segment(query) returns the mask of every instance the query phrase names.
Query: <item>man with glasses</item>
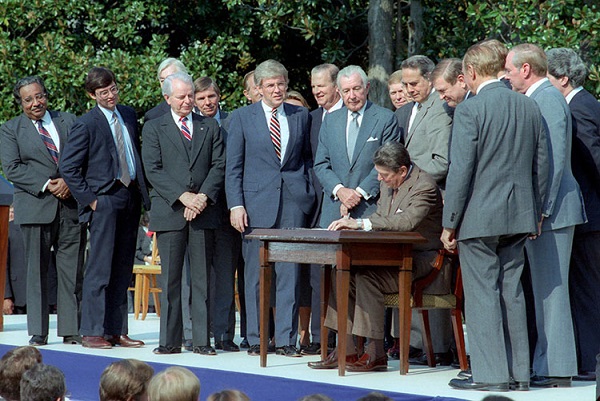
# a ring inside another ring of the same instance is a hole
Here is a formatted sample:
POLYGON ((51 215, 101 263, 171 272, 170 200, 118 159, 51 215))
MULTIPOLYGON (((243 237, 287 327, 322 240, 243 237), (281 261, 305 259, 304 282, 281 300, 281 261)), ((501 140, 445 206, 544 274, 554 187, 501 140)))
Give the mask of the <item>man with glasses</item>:
POLYGON ((58 333, 66 344, 82 343, 78 333, 78 311, 81 289, 85 227, 78 225, 77 204, 64 180, 60 175, 58 165, 67 136, 67 132, 75 120, 75 116, 69 113, 47 110, 48 94, 42 79, 35 76, 19 79, 15 86, 13 93, 16 102, 21 106, 22 114, 6 123, 0 128, 0 155, 4 172, 15 187, 14 203, 15 213, 15 224, 21 225, 27 268, 27 307, 28 329, 31 338, 28 344, 38 346, 47 344, 49 325, 48 294, 48 268, 51 257, 51 247, 55 249, 58 280, 58 333))
POLYGON ((89 223, 90 239, 90 251, 83 284, 82 308, 80 333, 83 337, 83 346, 93 348, 111 348, 114 344, 126 347, 140 347, 143 342, 130 339, 127 335, 126 325, 127 291, 131 279, 135 253, 137 230, 142 200, 146 209, 149 209, 150 203, 144 179, 139 151, 140 147, 135 110, 129 107, 118 105, 119 91, 114 73, 107 68, 95 67, 88 72, 85 83, 85 90, 98 105, 77 120, 70 131, 60 163, 60 169, 73 195, 79 204, 79 222, 89 223))

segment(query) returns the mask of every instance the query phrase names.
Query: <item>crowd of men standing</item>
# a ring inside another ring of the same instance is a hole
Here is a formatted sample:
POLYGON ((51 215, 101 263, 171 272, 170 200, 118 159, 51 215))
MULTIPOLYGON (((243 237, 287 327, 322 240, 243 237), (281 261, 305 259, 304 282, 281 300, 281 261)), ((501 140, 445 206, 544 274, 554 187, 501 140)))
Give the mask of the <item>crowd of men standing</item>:
MULTIPOLYGON (((415 274, 426 274, 440 247, 459 252, 465 291, 465 314, 471 353, 471 369, 449 383, 456 388, 486 390, 527 390, 531 386, 570 387, 572 378, 594 379, 600 339, 595 332, 600 325, 600 274, 597 238, 600 232, 600 104, 582 86, 588 73, 585 65, 572 49, 543 50, 528 43, 510 49, 493 39, 473 45, 462 59, 444 59, 436 65, 426 56, 411 56, 390 76, 389 89, 396 113, 368 101, 369 81, 359 66, 318 65, 311 72, 311 88, 319 107, 313 111, 286 102, 289 80, 287 68, 275 60, 263 61, 244 81, 244 92, 251 104, 228 113, 219 107, 220 89, 209 76, 193 80, 179 60, 167 58, 157 70, 164 101, 146 113, 140 134, 135 110, 119 103, 118 79, 110 69, 94 66, 87 75, 84 88, 97 105, 81 117, 48 109, 48 91, 39 77, 25 77, 16 83, 13 94, 23 113, 0 127, 0 156, 6 177, 15 185, 15 222, 22 227, 26 256, 28 329, 32 345, 44 345, 48 342, 47 273, 51 252, 55 251, 58 280, 58 334, 64 342, 92 348, 139 347, 144 343, 127 336, 127 289, 130 284, 141 207, 150 211, 150 230, 156 232, 162 267, 160 340, 154 354, 181 353, 183 348, 202 355, 216 355, 216 350, 240 351, 235 342, 234 282, 237 270, 244 307, 242 334, 250 355, 259 355, 259 243, 243 236, 254 228, 314 227, 344 229, 420 231, 429 243, 415 249, 415 274), (535 345, 528 342, 528 327, 538 333, 535 345), (536 312, 527 322, 526 297, 536 312), (523 274, 531 276, 529 292, 521 283, 523 274), (89 235, 89 253, 84 267, 86 231, 89 235)), ((272 352, 289 357, 320 353, 319 310, 320 266, 310 266, 309 282, 301 281, 299 267, 275 264, 272 352), (310 283, 313 319, 311 345, 298 349, 298 314, 300 291, 310 283)), ((348 332, 368 338, 365 348, 357 353, 351 336, 346 342, 347 368, 352 371, 370 371, 388 368, 383 342, 383 301, 375 296, 394 286, 395 275, 382 269, 357 273, 354 277, 348 332)), ((436 355, 450 351, 452 339, 448 313, 431 314, 436 355)), ((338 366, 335 349, 325 360, 309 363, 310 368, 329 369, 338 366)), ((443 292, 451 286, 452 270, 445 267, 437 284, 443 292)), ((415 350, 423 348, 418 326, 410 337, 415 350)), ((335 329, 335 303, 330 303, 326 323, 335 329)))

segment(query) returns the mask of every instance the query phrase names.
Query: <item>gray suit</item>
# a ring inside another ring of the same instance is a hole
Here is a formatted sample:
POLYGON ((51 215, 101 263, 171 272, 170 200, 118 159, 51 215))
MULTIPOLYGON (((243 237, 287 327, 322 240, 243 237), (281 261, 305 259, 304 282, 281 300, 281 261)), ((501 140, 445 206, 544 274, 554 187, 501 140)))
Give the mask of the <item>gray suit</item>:
POLYGON ((222 138, 216 120, 193 114, 192 141, 185 140, 170 112, 146 123, 143 129, 143 144, 142 155, 147 178, 153 188, 151 192, 150 230, 156 231, 159 251, 163 268, 161 276, 163 292, 160 296, 164 311, 161 315, 160 346, 180 347, 182 338, 181 285, 184 257, 187 247, 190 259, 192 338, 194 346, 210 346, 208 315, 208 301, 209 265, 212 255, 214 229, 218 228, 220 222, 219 197, 223 187, 225 158, 222 138), (184 192, 203 193, 208 197, 208 206, 195 218, 189 222, 184 219, 184 205, 178 199, 184 192))
MULTIPOLYGON (((449 141, 452 128, 452 112, 445 102, 441 100, 438 94, 432 91, 427 99, 423 102, 407 132, 404 141, 406 148, 409 152, 411 159, 415 164, 428 173, 435 179, 438 184, 443 186, 448 171, 449 149, 449 141)), ((406 109, 407 105, 400 109, 406 109)), ((410 113, 408 117, 410 120, 410 113)))
POLYGON ((456 230, 464 284, 466 317, 474 382, 508 383, 511 377, 518 381, 529 381, 529 359, 525 305, 520 279, 524 262, 523 248, 527 234, 536 232, 548 175, 548 147, 540 111, 533 101, 509 90, 500 82, 493 81, 482 88, 473 99, 456 106, 451 147, 452 158, 447 181, 443 219, 443 227, 456 230))
POLYGON ((398 123, 394 114, 390 111, 368 101, 365 109, 353 154, 352 160, 348 160, 347 151, 346 130, 349 111, 345 108, 332 113, 324 120, 320 131, 314 169, 324 191, 320 222, 320 226, 325 228, 333 221, 340 218, 340 208, 341 202, 333 196, 333 190, 339 183, 348 188, 360 188, 370 195, 370 199, 362 200, 360 204, 350 211, 352 217, 359 218, 375 211, 379 192, 379 183, 372 159, 375 152, 383 143, 399 140, 398 123))
POLYGON ((573 376, 577 374, 577 362, 569 293, 569 270, 571 251, 574 234, 574 226, 586 222, 581 192, 571 170, 572 126, 571 114, 563 96, 547 79, 531 94, 531 98, 538 104, 547 128, 550 152, 550 178, 547 195, 542 211, 545 217, 542 228, 542 235, 534 241, 528 241, 526 247, 530 267, 535 306, 536 324, 538 337, 533 357, 533 368, 536 374, 544 376, 573 376))
MULTIPOLYGON (((15 217, 15 224, 20 224, 23 232, 27 264, 27 295, 28 327, 29 334, 47 336, 49 328, 47 278, 52 246, 56 252, 56 263, 58 271, 58 336, 77 335, 79 330, 78 318, 83 269, 83 252, 85 241, 85 230, 78 222, 76 200, 72 197, 62 200, 51 194, 48 190, 41 191, 49 178, 60 177, 58 166, 53 160, 44 144, 36 127, 26 115, 22 114, 6 123, 0 128, 1 142, 0 156, 6 177, 13 182, 15 189, 14 199, 15 217)), ((60 155, 67 140, 67 132, 75 120, 75 116, 65 112, 51 111, 50 116, 60 138, 60 155)))

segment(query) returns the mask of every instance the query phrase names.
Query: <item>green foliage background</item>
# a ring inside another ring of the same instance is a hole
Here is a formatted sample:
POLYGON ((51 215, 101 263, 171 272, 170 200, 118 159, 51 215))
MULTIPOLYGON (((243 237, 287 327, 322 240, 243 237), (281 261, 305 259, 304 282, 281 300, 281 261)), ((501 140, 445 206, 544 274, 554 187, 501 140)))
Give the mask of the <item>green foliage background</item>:
MULTIPOLYGON (((367 67, 368 55, 367 0, 309 0, 287 1, 255 0, 192 1, 176 0, 122 0, 118 1, 80 0, 0 0, 0 124, 20 113, 12 98, 12 88, 17 79, 34 73, 43 77, 50 92, 50 108, 66 110, 81 115, 94 105, 82 89, 85 76, 91 66, 102 65, 114 70, 120 83, 122 103, 134 106, 141 115, 161 100, 155 70, 162 59, 171 56, 181 58, 194 76, 211 75, 220 84, 225 108, 232 109, 244 104, 241 91, 241 78, 258 63, 267 58, 277 58, 290 69, 290 87, 302 91, 310 102, 309 73, 314 64, 333 62, 342 66, 351 63, 367 67)), ((596 94, 600 93, 598 70, 600 63, 600 13, 591 0, 541 0, 465 1, 423 0, 425 29, 423 52, 435 60, 445 57, 460 57, 470 45, 483 38, 496 37, 509 45, 525 42, 537 43, 543 47, 571 47, 579 51, 592 68, 588 86, 596 94)), ((405 26, 409 25, 409 16, 404 14, 405 26)))

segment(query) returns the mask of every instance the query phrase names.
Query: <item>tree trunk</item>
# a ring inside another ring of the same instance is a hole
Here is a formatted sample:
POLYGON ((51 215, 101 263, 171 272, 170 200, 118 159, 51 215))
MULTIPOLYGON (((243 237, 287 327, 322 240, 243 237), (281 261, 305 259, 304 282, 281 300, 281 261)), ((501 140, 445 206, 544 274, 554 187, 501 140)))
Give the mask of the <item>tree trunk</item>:
POLYGON ((370 87, 369 96, 370 100, 379 105, 386 107, 391 108, 391 103, 389 97, 387 86, 387 77, 392 72, 393 64, 393 50, 394 44, 392 39, 393 29, 392 22, 393 18, 394 0, 371 0, 369 6, 368 18, 369 34, 369 62, 368 75, 370 79, 370 87))
POLYGON ((394 66, 393 67, 394 71, 399 70, 402 62, 406 58, 407 50, 407 44, 405 38, 405 29, 403 19, 403 11, 409 7, 406 0, 397 0, 396 9, 396 18, 395 41, 394 66))
POLYGON ((409 31, 408 46, 408 56, 420 54, 422 45, 424 24, 423 23, 423 8, 421 0, 410 0, 410 14, 408 30, 409 31))

